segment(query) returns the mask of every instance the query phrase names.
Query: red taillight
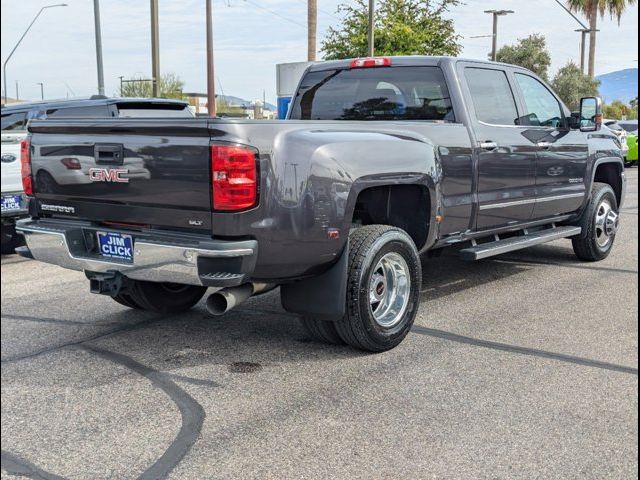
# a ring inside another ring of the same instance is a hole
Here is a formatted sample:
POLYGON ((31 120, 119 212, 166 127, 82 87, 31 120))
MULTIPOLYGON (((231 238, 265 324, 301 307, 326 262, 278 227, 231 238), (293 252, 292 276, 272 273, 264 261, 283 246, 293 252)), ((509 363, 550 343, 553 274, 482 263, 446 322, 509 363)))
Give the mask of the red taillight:
POLYGON ((235 146, 213 145, 211 149, 212 183, 213 191, 213 209, 219 211, 235 211, 247 209, 254 206, 257 200, 257 164, 255 151, 247 147, 235 146))
POLYGON ((350 69, 361 68, 386 67, 391 66, 391 58, 387 57, 371 57, 367 58, 361 58, 352 60, 350 64, 350 69))
POLYGON ((30 139, 24 139, 21 143, 21 173, 23 189, 26 195, 33 195, 33 183, 31 167, 30 139))
POLYGON ((67 169, 72 170, 80 170, 81 168, 81 164, 78 158, 72 157, 66 157, 60 160, 61 162, 67 169))

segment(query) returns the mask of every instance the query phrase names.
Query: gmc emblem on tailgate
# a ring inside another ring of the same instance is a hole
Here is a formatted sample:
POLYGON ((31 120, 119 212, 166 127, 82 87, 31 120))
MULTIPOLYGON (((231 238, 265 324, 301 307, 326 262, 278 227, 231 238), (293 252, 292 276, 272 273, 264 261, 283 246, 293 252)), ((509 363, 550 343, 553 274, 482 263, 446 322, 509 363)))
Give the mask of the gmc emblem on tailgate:
POLYGON ((129 179, 122 176, 130 172, 128 169, 118 169, 96 168, 89 168, 89 179, 93 182, 107 182, 128 183, 129 179))

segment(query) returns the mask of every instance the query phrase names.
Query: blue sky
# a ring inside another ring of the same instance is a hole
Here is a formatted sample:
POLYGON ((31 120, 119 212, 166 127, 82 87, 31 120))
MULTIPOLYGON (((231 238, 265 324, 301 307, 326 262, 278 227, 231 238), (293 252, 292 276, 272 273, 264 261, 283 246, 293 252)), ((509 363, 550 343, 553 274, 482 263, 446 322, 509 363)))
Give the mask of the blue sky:
MULTIPOLYGON (((275 101, 275 64, 306 60, 306 0, 214 0, 214 27, 217 85, 225 94, 239 96, 249 100, 260 99, 264 88, 268 101, 275 101)), ((20 98, 37 99, 40 94, 38 82, 43 82, 47 99, 89 95, 97 91, 92 0, 67 0, 68 7, 45 10, 7 65, 9 96, 15 96, 15 81, 19 82, 20 98)), ((579 34, 573 31, 579 25, 552 0, 466 0, 465 4, 456 7, 449 14, 463 38, 464 56, 472 58, 486 58, 491 38, 473 39, 468 37, 489 34, 491 29, 490 17, 482 13, 485 9, 500 8, 514 9, 516 14, 501 19, 499 41, 501 45, 533 33, 541 33, 547 36, 555 70, 571 59, 579 60, 579 34)), ((118 77, 145 76, 150 75, 149 0, 101 0, 105 79, 107 94, 116 94, 119 83, 118 77)), ((161 71, 179 74, 187 91, 204 91, 206 86, 204 1, 200 0, 159 0, 161 71)), ((597 74, 638 66, 638 6, 633 6, 620 24, 607 18, 600 25, 597 74)), ((1 55, 3 60, 40 7, 57 1, 27 0, 1 0, 1 55)), ((328 27, 338 23, 337 5, 351 0, 318 0, 319 9, 318 28, 319 45, 328 27)))

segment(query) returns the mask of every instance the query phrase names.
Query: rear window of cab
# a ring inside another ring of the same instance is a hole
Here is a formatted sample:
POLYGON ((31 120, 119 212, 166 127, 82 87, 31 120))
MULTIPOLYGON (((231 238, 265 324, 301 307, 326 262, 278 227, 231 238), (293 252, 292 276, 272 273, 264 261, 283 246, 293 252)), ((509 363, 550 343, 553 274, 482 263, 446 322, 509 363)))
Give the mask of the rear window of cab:
POLYGON ((408 67, 339 69, 327 70, 306 73, 301 83, 293 102, 289 119, 296 120, 418 120, 448 122, 456 122, 450 96, 442 70, 438 67, 408 67))

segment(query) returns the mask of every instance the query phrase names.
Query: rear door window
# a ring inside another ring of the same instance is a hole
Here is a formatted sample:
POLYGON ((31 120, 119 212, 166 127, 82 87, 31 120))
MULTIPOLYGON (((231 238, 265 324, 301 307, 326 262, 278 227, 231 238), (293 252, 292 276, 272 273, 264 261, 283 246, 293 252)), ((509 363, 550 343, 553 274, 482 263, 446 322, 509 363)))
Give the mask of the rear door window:
POLYGON ((27 112, 23 111, 22 112, 4 113, 1 116, 1 131, 24 131, 26 128, 26 120, 27 112))
POLYGON ((309 72, 302 81, 292 105, 290 118, 300 120, 423 120, 447 122, 454 122, 455 118, 449 93, 443 73, 439 67, 394 67, 386 68, 342 69, 309 72))
POLYGON ((465 76, 471 95, 473 105, 477 119, 482 122, 493 125, 518 125, 518 114, 515 99, 505 71, 485 68, 467 67, 465 71, 465 76))

